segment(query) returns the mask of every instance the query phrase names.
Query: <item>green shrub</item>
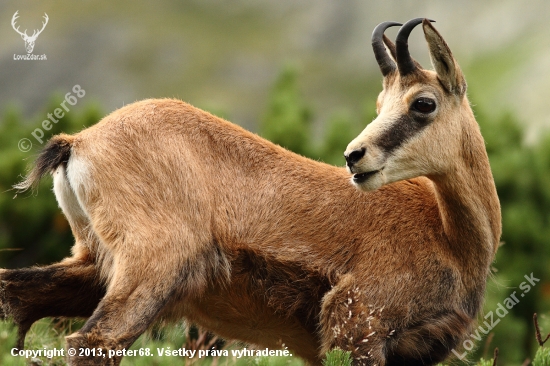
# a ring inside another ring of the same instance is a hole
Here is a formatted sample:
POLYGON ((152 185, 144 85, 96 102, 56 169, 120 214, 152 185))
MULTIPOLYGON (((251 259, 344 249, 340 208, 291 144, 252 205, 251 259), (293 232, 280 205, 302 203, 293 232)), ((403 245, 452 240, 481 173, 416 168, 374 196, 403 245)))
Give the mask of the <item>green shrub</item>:
POLYGON ((534 358, 532 362, 533 366, 550 366, 550 348, 544 347, 540 347, 537 351, 534 358))
POLYGON ((334 349, 328 352, 327 351, 325 358, 322 362, 323 366, 351 366, 352 364, 351 352, 338 349, 334 349))

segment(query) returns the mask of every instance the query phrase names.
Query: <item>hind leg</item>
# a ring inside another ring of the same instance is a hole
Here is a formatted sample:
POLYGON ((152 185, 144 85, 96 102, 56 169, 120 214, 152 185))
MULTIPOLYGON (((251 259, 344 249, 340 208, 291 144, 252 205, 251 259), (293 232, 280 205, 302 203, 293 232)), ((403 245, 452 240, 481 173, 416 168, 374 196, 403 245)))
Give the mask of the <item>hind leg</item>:
MULTIPOLYGON (((167 287, 160 289, 155 288, 155 283, 150 279, 145 279, 139 284, 126 281, 115 282, 100 303, 98 307, 82 329, 66 338, 66 346, 77 350, 84 349, 101 349, 105 358, 98 356, 81 357, 69 355, 68 360, 70 365, 120 365, 122 356, 114 356, 108 352, 113 351, 127 349, 149 326, 160 312, 172 293, 167 287), (133 290, 129 291, 132 286, 133 290)), ((172 284, 175 280, 169 279, 172 284)))
POLYGON ((190 233, 180 233, 178 241, 166 233, 151 236, 149 240, 138 241, 131 231, 124 235, 124 242, 112 243, 114 267, 106 295, 82 329, 66 338, 68 348, 78 349, 83 348, 101 350, 105 357, 90 356, 88 357, 70 356, 68 360, 70 365, 119 365, 123 357, 108 352, 126 349, 153 323, 169 301, 177 301, 188 293, 196 295, 206 287, 210 273, 209 261, 215 262, 217 250, 212 246, 202 246, 190 233), (180 241, 185 238, 184 244, 180 241))
POLYGON ((0 318, 11 318, 18 327, 18 338, 16 348, 23 349, 25 336, 34 322, 44 317, 52 316, 77 317, 89 317, 105 293, 105 288, 98 278, 97 270, 93 263, 76 260, 68 260, 49 266, 8 270, 0 269, 0 318))
POLYGON ((70 224, 75 240, 75 244, 72 249, 73 256, 59 263, 48 266, 9 270, 0 269, 0 317, 11 317, 19 329, 17 348, 23 348, 25 335, 35 321, 48 316, 89 317, 97 306, 104 295, 106 290, 96 259, 99 242, 96 236, 90 230, 89 222, 66 179, 65 167, 60 166, 54 174, 54 188, 58 201, 70 224))

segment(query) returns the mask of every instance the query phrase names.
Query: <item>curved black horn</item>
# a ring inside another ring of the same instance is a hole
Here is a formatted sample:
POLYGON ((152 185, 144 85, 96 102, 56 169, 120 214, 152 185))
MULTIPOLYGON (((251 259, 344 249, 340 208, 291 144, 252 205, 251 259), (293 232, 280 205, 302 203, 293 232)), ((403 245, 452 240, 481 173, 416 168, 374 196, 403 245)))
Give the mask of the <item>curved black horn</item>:
MULTIPOLYGON (((400 75, 403 76, 407 75, 413 72, 418 69, 418 65, 411 57, 408 48, 408 38, 413 28, 422 22, 424 18, 416 18, 411 20, 410 20, 403 25, 398 32, 396 39, 396 49, 397 65, 400 75)), ((427 19, 431 22, 435 21, 427 19)))
POLYGON ((389 56, 386 50, 383 40, 384 33, 387 28, 393 26, 400 26, 403 24, 389 21, 387 22, 383 22, 376 26, 373 32, 371 40, 374 53, 382 74, 384 77, 397 68, 394 62, 389 56))

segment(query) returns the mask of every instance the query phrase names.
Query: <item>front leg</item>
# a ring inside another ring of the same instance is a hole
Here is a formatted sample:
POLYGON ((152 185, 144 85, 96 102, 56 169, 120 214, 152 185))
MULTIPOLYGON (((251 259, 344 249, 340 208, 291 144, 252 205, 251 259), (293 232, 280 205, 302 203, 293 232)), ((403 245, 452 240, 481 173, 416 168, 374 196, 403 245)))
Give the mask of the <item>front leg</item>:
POLYGON ((323 299, 320 321, 322 328, 323 342, 322 349, 323 353, 336 347, 351 352, 354 366, 395 366, 399 365, 420 366, 435 365, 445 360, 454 348, 458 346, 469 331, 473 319, 461 309, 434 308, 430 310, 416 313, 414 319, 407 315, 407 312, 396 307, 390 308, 369 304, 364 294, 355 283, 352 276, 344 275, 335 287, 328 292, 323 299))
POLYGON ((99 280, 97 269, 93 263, 75 260, 67 260, 67 261, 48 266, 8 270, 0 268, 0 318, 11 318, 18 327, 18 337, 16 347, 21 350, 24 346, 25 336, 34 322, 44 317, 89 317, 97 306, 105 293, 105 287, 99 280))
POLYGON ((364 298, 351 275, 343 275, 337 285, 326 294, 323 299, 320 321, 322 332, 322 341, 321 356, 326 352, 335 348, 351 352, 354 366, 388 366, 386 355, 387 341, 395 333, 381 322, 383 308, 366 303, 364 298))

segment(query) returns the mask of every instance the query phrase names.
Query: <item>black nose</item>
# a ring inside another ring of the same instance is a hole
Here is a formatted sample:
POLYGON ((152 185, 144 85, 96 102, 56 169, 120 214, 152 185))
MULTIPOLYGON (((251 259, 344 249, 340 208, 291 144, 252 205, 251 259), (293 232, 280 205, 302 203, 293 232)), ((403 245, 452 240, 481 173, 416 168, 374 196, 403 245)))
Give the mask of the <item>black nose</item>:
POLYGON ((362 149, 352 151, 352 152, 348 154, 344 154, 347 164, 350 167, 359 161, 365 154, 366 150, 365 148, 360 148, 362 149))

